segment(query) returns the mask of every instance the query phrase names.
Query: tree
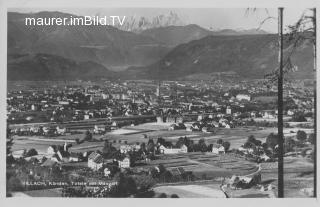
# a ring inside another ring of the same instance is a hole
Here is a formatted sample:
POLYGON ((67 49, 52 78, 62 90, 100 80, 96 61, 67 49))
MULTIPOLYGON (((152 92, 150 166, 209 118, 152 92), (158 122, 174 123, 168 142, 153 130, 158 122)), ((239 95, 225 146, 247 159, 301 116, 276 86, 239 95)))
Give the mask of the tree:
POLYGON ((202 137, 198 142, 198 150, 202 152, 206 152, 208 148, 206 144, 204 139, 202 137))
POLYGON ((185 139, 182 137, 180 137, 176 143, 176 147, 180 148, 181 146, 185 144, 185 139))
POLYGON ((161 193, 159 196, 159 198, 167 198, 167 194, 165 193, 161 193))
POLYGON ((122 173, 119 173, 118 176, 114 176, 118 178, 115 179, 118 180, 118 183, 114 190, 113 189, 112 195, 115 197, 127 197, 130 195, 135 195, 138 191, 137 192, 137 187, 135 182, 133 178, 122 173))
POLYGON ((80 144, 79 138, 76 138, 75 140, 77 144, 80 144))
POLYGON ((271 150, 272 148, 273 150, 278 143, 278 135, 276 134, 273 133, 269 134, 266 140, 266 142, 269 148, 270 146, 271 150))
POLYGON ((303 113, 304 112, 298 112, 294 114, 292 118, 292 121, 297 122, 303 122, 307 121, 303 113))
POLYGON ((285 139, 285 141, 284 148, 285 152, 289 152, 293 151, 294 148, 296 144, 295 140, 289 137, 290 138, 285 139))
POLYGON ((262 147, 264 151, 268 150, 269 147, 267 143, 263 143, 262 146, 262 147))
POLYGON ((166 171, 167 171, 163 164, 159 164, 158 169, 159 167, 159 173, 161 174, 165 172, 166 171))
POLYGON ((255 145, 251 142, 247 142, 242 146, 245 148, 255 148, 255 145))
POLYGON ((172 194, 171 197, 172 198, 178 198, 180 197, 176 194, 172 194))
POLYGON ((150 188, 156 184, 156 182, 151 175, 135 175, 133 178, 137 186, 140 190, 141 191, 146 191, 150 189, 150 188))
POLYGON ((9 177, 11 178, 7 178, 7 189, 10 191, 22 191, 23 189, 23 185, 19 178, 18 178, 14 176, 9 177))
POLYGON ((250 142, 255 143, 256 139, 255 139, 254 135, 250 135, 247 140, 247 142, 250 142))
POLYGON ((149 139, 147 146, 147 151, 153 153, 155 149, 155 145, 153 139, 149 139))
POLYGON ((140 145, 140 151, 142 152, 146 152, 146 145, 143 141, 140 145))
POLYGON ((102 153, 105 158, 112 158, 117 150, 116 149, 116 148, 112 146, 112 143, 105 141, 104 144, 104 146, 102 150, 102 153))
POLYGON ((255 135, 250 135, 247 140, 247 143, 251 143, 256 146, 261 146, 262 142, 261 141, 256 139, 254 136, 255 135))
POLYGON ((256 146, 261 146, 262 144, 263 143, 259 140, 256 140, 255 143, 256 146))
POLYGON ((92 140, 92 134, 88 129, 85 133, 85 135, 84 140, 88 141, 92 140))
POLYGON ((161 137, 160 136, 157 140, 157 144, 166 146, 166 143, 165 139, 164 139, 161 137))
POLYGON ((7 149, 6 147, 6 154, 9 155, 11 154, 11 148, 13 144, 13 139, 9 139, 8 141, 7 139, 6 145, 7 149))
POLYGON ((314 133, 313 133, 309 135, 308 142, 310 142, 312 144, 316 143, 315 142, 315 138, 316 138, 314 133))
POLYGON ((26 157, 28 157, 38 155, 38 152, 33 148, 31 149, 26 153, 26 157))
POLYGON ((230 147, 231 144, 227 141, 225 143, 224 141, 222 145, 225 149, 225 151, 228 151, 230 147))
POLYGON ((307 135, 305 131, 299 130, 298 129, 297 135, 296 135, 298 140, 303 143, 304 142, 306 141, 307 137, 307 135))

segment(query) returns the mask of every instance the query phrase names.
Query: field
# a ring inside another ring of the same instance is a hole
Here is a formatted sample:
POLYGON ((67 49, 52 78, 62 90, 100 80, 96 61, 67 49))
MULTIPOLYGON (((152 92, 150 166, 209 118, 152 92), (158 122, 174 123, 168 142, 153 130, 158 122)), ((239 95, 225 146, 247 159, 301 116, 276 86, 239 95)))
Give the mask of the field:
POLYGON ((180 154, 172 155, 161 155, 158 159, 150 161, 146 165, 142 165, 142 167, 148 168, 157 166, 161 164, 165 166, 168 169, 179 167, 181 167, 186 171, 192 171, 195 176, 199 178, 203 178, 205 176, 206 179, 219 179, 225 177, 229 177, 235 174, 240 175, 245 175, 254 172, 258 169, 256 164, 245 160, 236 156, 227 154, 223 155, 219 155, 208 153, 195 152, 195 153, 180 154))
MULTIPOLYGON (((284 196, 288 198, 300 198, 311 197, 310 195, 313 185, 313 163, 309 160, 305 158, 299 157, 285 157, 284 162, 284 196)), ((243 198, 254 197, 254 198, 261 197, 277 197, 277 186, 278 172, 277 162, 271 163, 261 163, 262 169, 261 173, 262 177, 262 184, 270 184, 274 186, 274 189, 267 191, 261 191, 258 187, 254 187, 249 189, 235 190, 227 189, 227 194, 231 197, 239 198, 243 198)))
MULTIPOLYGON (((313 164, 311 160, 306 158, 298 157, 286 157, 284 160, 284 171, 285 197, 310 197, 303 191, 304 189, 308 190, 308 189, 313 187, 313 164)), ((262 167, 262 171, 264 180, 268 181, 277 186, 277 181, 278 172, 277 163, 265 163, 262 167)))
MULTIPOLYGON (((276 133, 277 129, 275 128, 269 128, 247 127, 228 129, 220 128, 214 133, 192 132, 184 130, 179 130, 169 131, 168 128, 170 124, 168 123, 146 123, 141 125, 125 127, 109 132, 104 135, 93 135, 95 142, 86 142, 79 145, 75 144, 75 139, 83 140, 85 134, 79 134, 55 137, 31 136, 13 136, 14 144, 12 148, 13 151, 34 148, 42 155, 50 145, 64 144, 65 142, 74 144, 72 148, 77 149, 77 151, 84 151, 88 149, 92 150, 101 149, 103 146, 103 141, 108 140, 113 143, 114 147, 118 147, 125 142, 131 144, 147 142, 150 137, 155 140, 160 137, 161 137, 174 143, 181 137, 186 137, 197 142, 201 138, 205 139, 207 145, 214 143, 219 139, 230 142, 231 146, 230 148, 238 148, 243 144, 244 144, 249 135, 253 135, 264 143, 266 138, 271 133, 276 133), (94 144, 97 147, 93 147, 94 144)), ((296 136, 296 131, 300 128, 289 128, 284 130, 285 136, 296 136)), ((307 133, 311 133, 312 129, 311 130, 304 129, 307 133)))
POLYGON ((154 123, 149 123, 140 125, 128 127, 124 128, 127 130, 146 130, 139 133, 120 134, 116 132, 109 133, 105 135, 105 138, 111 140, 123 140, 129 143, 143 142, 147 142, 148 139, 144 138, 145 135, 149 138, 156 139, 160 137, 172 142, 176 142, 180 137, 187 137, 197 142, 199 139, 204 138, 207 144, 216 143, 217 139, 222 139, 231 143, 231 148, 237 148, 241 146, 246 140, 250 135, 254 135, 258 139, 265 142, 265 138, 271 133, 276 132, 276 128, 272 128, 258 129, 257 127, 239 128, 230 129, 218 128, 215 134, 210 133, 196 132, 197 131, 192 132, 184 130, 167 131, 169 124, 167 123, 160 124, 154 123))
POLYGON ((181 137, 187 137, 197 142, 199 139, 204 138, 207 144, 216 143, 217 139, 222 139, 231 143, 231 148, 237 148, 243 144, 249 135, 253 135, 258 139, 265 141, 266 136, 270 133, 275 131, 276 129, 272 128, 268 128, 261 130, 255 127, 249 128, 222 129, 218 129, 216 133, 214 134, 199 132, 191 132, 183 130, 168 131, 169 123, 147 123, 141 125, 126 127, 110 132, 104 135, 94 135, 95 142, 86 142, 79 145, 75 144, 75 139, 83 139, 85 134, 80 134, 55 137, 31 136, 13 136, 14 144, 12 148, 13 151, 34 148, 41 154, 46 152, 46 149, 51 145, 61 145, 65 142, 72 143, 74 148, 78 151, 84 151, 88 149, 92 150, 101 149, 103 146, 103 141, 108 140, 114 143, 115 147, 118 147, 126 141, 129 144, 140 143, 147 142, 149 138, 155 139, 162 137, 174 143, 181 137), (96 148, 92 147, 96 144, 96 148))
MULTIPOLYGON (((246 140, 249 135, 253 135, 264 143, 266 138, 271 133, 276 133, 277 128, 259 128, 255 127, 228 129, 218 129, 214 134, 199 132, 191 132, 184 130, 167 131, 169 124, 148 123, 140 125, 127 127, 110 132, 104 135, 93 135, 95 141, 76 144, 75 139, 79 138, 80 140, 84 138, 84 134, 54 137, 48 137, 34 136, 30 137, 24 136, 13 136, 14 142, 12 148, 13 152, 25 149, 35 148, 40 155, 45 155, 48 147, 57 144, 62 145, 66 142, 73 144, 71 151, 79 152, 101 150, 104 145, 104 140, 109 140, 117 148, 126 141, 129 144, 147 142, 149 138, 155 139, 162 137, 174 143, 181 137, 185 136, 197 142, 199 139, 204 138, 207 144, 214 143, 219 139, 231 142, 231 149, 240 147, 246 140)), ((217 155, 210 153, 193 152, 193 153, 170 155, 160 155, 159 159, 154 160, 147 163, 142 163, 136 168, 148 168, 157 166, 162 163, 167 169, 181 167, 187 171, 192 171, 195 176, 199 178, 212 179, 212 183, 224 177, 230 177, 233 175, 245 175, 257 171, 257 164, 231 154, 217 155)), ((313 184, 313 163, 305 158, 299 157, 285 157, 285 197, 307 197, 313 184)), ((277 163, 262 163, 262 181, 266 183, 270 183, 276 187, 271 191, 261 192, 260 189, 233 190, 229 190, 228 194, 232 197, 276 197, 277 190, 277 175, 278 177, 277 163)), ((158 193, 177 194, 181 197, 211 197, 220 196, 220 190, 217 186, 211 187, 207 184, 201 184, 173 186, 157 186, 155 190, 158 193)), ((284 130, 285 136, 296 136, 296 131, 301 128, 289 128, 284 130)), ((303 129, 309 134, 312 130, 303 129)), ((86 163, 81 164, 86 165, 86 163)))
POLYGON ((219 189, 219 185, 215 184, 217 185, 172 185, 155 187, 154 190, 156 194, 156 196, 162 193, 166 193, 169 196, 173 194, 177 195, 181 198, 224 198, 226 197, 224 193, 219 189))

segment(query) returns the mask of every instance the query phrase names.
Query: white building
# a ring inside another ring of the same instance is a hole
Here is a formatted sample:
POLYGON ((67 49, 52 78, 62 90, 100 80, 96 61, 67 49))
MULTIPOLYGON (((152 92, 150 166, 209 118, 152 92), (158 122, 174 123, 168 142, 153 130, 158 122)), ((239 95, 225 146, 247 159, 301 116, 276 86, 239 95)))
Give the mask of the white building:
POLYGON ((165 154, 171 154, 186 153, 188 152, 188 149, 186 145, 183 145, 179 148, 167 148, 162 145, 159 147, 160 153, 165 154))
POLYGON ((54 155, 57 151, 57 147, 53 145, 52 145, 48 147, 47 152, 48 155, 54 155))
POLYGON ((107 130, 106 129, 105 125, 95 125, 94 128, 94 130, 93 130, 95 134, 103 133, 107 130))
POLYGON ((57 126, 56 129, 56 133, 60 135, 64 135, 66 132, 66 128, 64 127, 57 126))
POLYGON ((122 160, 118 160, 119 169, 120 168, 129 168, 130 166, 130 159, 127 157, 126 157, 122 160))
POLYGON ((94 170, 100 170, 98 169, 102 168, 103 164, 103 157, 98 153, 94 152, 90 154, 88 158, 88 167, 94 170))
POLYGON ((251 98, 250 95, 244 94, 238 94, 236 97, 237 100, 242 101, 240 100, 245 100, 250 101, 251 98))
POLYGON ((107 177, 109 177, 111 173, 111 171, 107 168, 105 168, 104 171, 104 175, 107 177))
POLYGON ((265 119, 273 119, 277 117, 277 110, 264 110, 262 113, 262 117, 265 119))
POLYGON ((231 108, 228 107, 226 110, 226 114, 230 115, 232 112, 231 113, 231 108))
POLYGON ((120 148, 120 152, 124 154, 131 151, 136 151, 140 150, 140 145, 121 145, 120 148))
POLYGON ((69 162, 79 162, 80 161, 79 156, 75 153, 70 153, 69 160, 69 162))
POLYGON ((214 145, 212 148, 212 153, 217 154, 224 154, 225 152, 225 148, 221 145, 214 145))

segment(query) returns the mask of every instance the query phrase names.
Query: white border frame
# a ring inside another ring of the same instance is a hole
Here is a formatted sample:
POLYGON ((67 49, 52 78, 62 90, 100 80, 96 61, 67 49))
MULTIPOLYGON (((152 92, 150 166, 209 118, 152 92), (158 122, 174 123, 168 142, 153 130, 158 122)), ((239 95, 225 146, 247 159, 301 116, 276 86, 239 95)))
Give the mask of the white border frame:
MULTIPOLYGON (((1 117, 0 121, 1 143, 0 155, 4 155, 6 145, 5 141, 6 127, 6 105, 7 83, 7 8, 31 8, 35 7, 40 8, 53 7, 60 8, 64 7, 85 8, 92 8, 99 7, 114 8, 121 7, 126 8, 130 7, 149 8, 244 8, 253 7, 258 8, 291 7, 309 8, 315 7, 320 10, 320 0, 223 0, 87 0, 29 0, 0 0, 0 52, 0 67, 2 71, 0 79, 0 109, 1 117)), ((83 206, 98 205, 103 206, 107 205, 124 206, 131 206, 146 205, 154 207, 157 206, 185 206, 210 205, 244 206, 253 205, 261 207, 266 206, 280 205, 283 206, 287 205, 294 206, 319 206, 319 200, 314 198, 299 199, 297 198, 271 199, 255 198, 249 199, 199 199, 159 199, 155 198, 149 199, 140 199, 132 198, 124 199, 108 198, 109 199, 88 198, 6 198, 6 175, 5 156, 0 156, 0 178, 1 206, 24 206, 28 205, 37 206, 45 206, 74 205, 74 204, 83 206)), ((317 108, 320 109, 319 94, 319 90, 317 90, 317 108)), ((317 12, 318 28, 319 26, 320 12, 317 12)), ((318 81, 320 77, 319 71, 316 75, 318 81)), ((320 68, 319 54, 318 56, 318 68, 320 68)), ((319 169, 316 174, 319 181, 319 169)), ((319 28, 317 34, 317 39, 319 40, 319 28)), ((319 164, 319 149, 317 159, 319 164)), ((317 124, 320 121, 317 116, 317 124)), ((317 127, 317 135, 320 131, 317 127)), ((317 150, 320 144, 318 140, 317 150)), ((319 199, 319 187, 317 187, 319 199)), ((319 49, 320 40, 317 45, 319 49)))

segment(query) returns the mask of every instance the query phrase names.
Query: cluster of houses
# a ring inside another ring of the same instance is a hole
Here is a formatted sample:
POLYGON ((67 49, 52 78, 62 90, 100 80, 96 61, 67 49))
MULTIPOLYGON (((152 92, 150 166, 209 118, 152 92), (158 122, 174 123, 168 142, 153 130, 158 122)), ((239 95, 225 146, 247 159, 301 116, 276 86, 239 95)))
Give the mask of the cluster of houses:
MULTIPOLYGON (((184 153, 188 153, 188 148, 187 146, 183 144, 180 148, 166 147, 164 145, 160 145, 158 149, 159 149, 160 154, 175 154, 184 153)), ((213 144, 211 151, 214 154, 225 154, 226 151, 224 146, 221 144, 213 144)))
POLYGON ((16 127, 11 130, 11 133, 18 135, 50 135, 64 135, 68 134, 68 131, 66 127, 58 125, 59 126, 49 126, 31 125, 24 125, 26 126, 16 127))
POLYGON ((120 159, 104 159, 102 155, 98 152, 92 152, 88 157, 88 164, 87 166, 94 171, 104 170, 103 171, 105 176, 108 177, 110 176, 111 172, 111 171, 107 166, 107 164, 116 165, 119 169, 123 169, 130 168, 130 158, 127 156, 124 157, 120 159))
POLYGON ((261 161, 266 162, 270 161, 272 159, 268 156, 267 156, 262 147, 259 146, 258 148, 256 145, 256 149, 255 149, 251 147, 247 147, 241 146, 237 149, 238 151, 239 152, 245 156, 248 156, 255 157, 261 161), (256 151, 260 151, 262 153, 256 153, 256 151))
POLYGON ((47 158, 48 158, 58 163, 60 163, 65 162, 63 163, 72 162, 77 162, 81 161, 85 158, 85 154, 84 156, 78 153, 73 152, 69 152, 69 147, 70 149, 71 145, 66 143, 62 146, 58 145, 52 145, 48 147, 47 152, 47 158))
POLYGON ((141 147, 141 146, 137 144, 132 144, 134 145, 121 145, 120 148, 120 153, 125 154, 132 151, 139 151, 141 147))
MULTIPOLYGON (((50 162, 53 163, 64 163, 86 161, 87 159, 87 167, 88 167, 94 171, 103 170, 105 174, 105 176, 109 176, 110 174, 110 169, 107 168, 106 165, 109 164, 115 165, 121 169, 129 168, 130 166, 130 159, 127 155, 119 159, 105 159, 100 152, 96 151, 79 153, 71 152, 68 151, 70 145, 67 145, 65 142, 64 146, 59 146, 53 145, 48 147, 47 151, 47 155, 48 161, 47 159, 46 163, 50 162)), ((44 165, 46 165, 45 162, 44 165)))
POLYGON ((232 120, 230 122, 228 119, 221 117, 216 121, 212 119, 211 120, 203 121, 203 120, 192 123, 190 127, 189 125, 186 129, 188 131, 201 131, 207 133, 215 132, 215 128, 225 128, 229 129, 234 127, 234 124, 232 120))

